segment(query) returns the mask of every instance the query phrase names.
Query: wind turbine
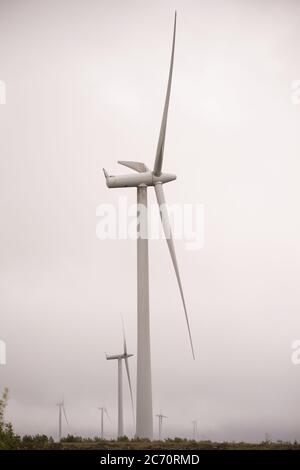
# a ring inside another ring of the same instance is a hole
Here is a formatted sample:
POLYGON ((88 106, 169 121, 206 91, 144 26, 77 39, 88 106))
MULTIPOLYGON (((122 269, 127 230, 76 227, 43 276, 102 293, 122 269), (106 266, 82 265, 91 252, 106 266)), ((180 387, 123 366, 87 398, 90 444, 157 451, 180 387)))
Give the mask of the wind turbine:
POLYGON ((137 236, 137 366, 136 437, 153 439, 153 419, 152 396, 151 367, 150 340, 149 297, 148 234, 147 211, 147 186, 154 186, 157 200, 160 210, 160 215, 177 280, 183 305, 193 357, 194 351, 185 301, 176 256, 165 199, 163 188, 163 184, 175 180, 176 176, 169 173, 163 173, 162 169, 170 94, 173 68, 176 30, 176 11, 175 13, 171 59, 166 96, 153 171, 149 170, 144 163, 131 161, 119 161, 120 164, 135 170, 138 174, 129 174, 118 176, 110 176, 104 168, 107 187, 114 188, 137 187, 137 236))
POLYGON ((195 420, 192 421, 193 427, 193 440, 197 440, 198 430, 197 425, 197 421, 195 420))
POLYGON ((123 353, 118 355, 106 355, 106 360, 118 360, 118 437, 124 436, 124 431, 123 408, 123 391, 122 362, 124 359, 128 381, 130 393, 132 408, 134 414, 133 398, 131 382, 129 368, 128 358, 133 356, 133 354, 128 354, 127 350, 127 346, 124 328, 123 329, 123 353))
POLYGON ((98 411, 99 409, 101 412, 101 438, 103 441, 104 437, 104 415, 105 413, 110 422, 110 418, 108 414, 107 409, 105 406, 101 406, 103 407, 98 407, 98 411))
POLYGON ((69 425, 65 409, 64 400, 64 398, 61 402, 57 403, 57 405, 59 408, 59 430, 58 434, 59 438, 59 442, 61 441, 62 435, 62 412, 63 412, 65 419, 66 422, 68 426, 70 426, 69 425))
POLYGON ((161 440, 162 432, 162 425, 163 419, 166 419, 167 417, 168 416, 164 416, 160 411, 160 414, 156 415, 158 417, 159 429, 159 441, 161 440))

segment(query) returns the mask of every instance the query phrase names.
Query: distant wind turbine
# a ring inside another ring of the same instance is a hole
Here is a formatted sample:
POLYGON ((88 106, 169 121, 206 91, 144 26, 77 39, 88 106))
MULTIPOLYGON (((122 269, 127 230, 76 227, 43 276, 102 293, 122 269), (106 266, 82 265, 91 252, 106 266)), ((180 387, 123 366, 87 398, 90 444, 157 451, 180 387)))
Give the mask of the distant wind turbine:
POLYGON ((133 414, 134 416, 134 410, 132 388, 129 367, 128 358, 133 356, 133 354, 128 354, 127 350, 127 346, 124 328, 123 329, 123 353, 118 355, 106 355, 106 360, 118 360, 118 437, 124 436, 124 430, 123 407, 123 387, 122 366, 122 362, 124 359, 128 381, 130 393, 133 414))
POLYGON ((104 168, 107 187, 114 188, 137 187, 137 201, 138 205, 137 212, 138 225, 137 250, 137 388, 136 419, 136 437, 153 439, 153 418, 152 395, 150 339, 149 296, 148 230, 147 215, 147 189, 149 185, 154 187, 159 208, 163 227, 177 280, 183 305, 193 358, 194 352, 186 305, 181 282, 165 199, 163 185, 176 179, 175 174, 163 173, 162 169, 170 94, 173 68, 176 28, 176 11, 175 13, 172 49, 167 89, 159 137, 157 147, 153 171, 148 168, 144 163, 131 161, 119 161, 120 164, 135 170, 138 174, 129 174, 118 176, 110 176, 104 168))
POLYGON ((198 437, 196 436, 198 436, 197 421, 195 420, 192 421, 193 427, 193 440, 197 440, 198 437))
POLYGON ((104 415, 105 413, 110 422, 111 421, 106 407, 104 406, 100 407, 97 408, 101 411, 101 438, 103 441, 104 437, 104 415))
POLYGON ((161 440, 162 434, 162 427, 163 419, 165 419, 168 417, 164 415, 160 412, 160 414, 156 415, 158 417, 159 431, 159 441, 161 440))
POLYGON ((58 434, 59 438, 59 442, 61 441, 62 435, 62 412, 63 412, 65 420, 68 426, 69 426, 69 424, 66 413, 65 409, 64 400, 64 398, 61 402, 57 403, 57 405, 59 408, 59 430, 58 434))

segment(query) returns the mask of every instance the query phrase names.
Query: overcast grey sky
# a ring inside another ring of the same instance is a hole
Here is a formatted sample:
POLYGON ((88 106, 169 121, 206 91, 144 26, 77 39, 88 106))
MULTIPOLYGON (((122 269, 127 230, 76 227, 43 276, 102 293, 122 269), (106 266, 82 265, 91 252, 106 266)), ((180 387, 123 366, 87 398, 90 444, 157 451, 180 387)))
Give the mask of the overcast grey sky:
MULTIPOLYGON (((72 0, 0 0, 0 79, 6 82, 6 105, 0 105, 0 197, 1 226, 0 239, 0 337, 7 345, 7 366, 0 366, 0 387, 9 386, 11 396, 7 415, 18 433, 47 433, 57 436, 58 402, 64 393, 70 428, 63 431, 88 435, 99 434, 100 415, 96 408, 105 403, 113 419, 106 429, 111 436, 116 433, 117 365, 105 360, 104 352, 120 352, 122 345, 120 312, 124 317, 130 351, 136 352, 136 243, 131 240, 99 241, 96 236, 96 207, 102 203, 117 204, 119 196, 127 196, 128 203, 135 202, 135 189, 107 190, 101 170, 103 166, 115 173, 124 172, 116 163, 117 159, 142 161, 153 167, 168 72, 174 11, 178 11, 177 40, 164 165, 165 170, 178 175, 177 181, 165 186, 168 203, 205 204, 205 246, 199 251, 187 251, 184 240, 175 241, 196 352, 196 362, 191 357, 182 306, 165 241, 150 241, 150 290, 154 412, 161 410, 170 418, 164 422, 164 435, 192 436, 192 419, 198 419, 199 436, 213 439, 262 440, 266 431, 275 439, 300 439, 300 368, 291 363, 291 343, 300 337, 300 225, 299 221, 300 105, 291 104, 291 83, 300 78, 300 3, 295 0, 194 1, 72 0)), ((133 435, 128 387, 124 381, 125 432, 133 435)), ((130 361, 134 384, 136 357, 130 361)))

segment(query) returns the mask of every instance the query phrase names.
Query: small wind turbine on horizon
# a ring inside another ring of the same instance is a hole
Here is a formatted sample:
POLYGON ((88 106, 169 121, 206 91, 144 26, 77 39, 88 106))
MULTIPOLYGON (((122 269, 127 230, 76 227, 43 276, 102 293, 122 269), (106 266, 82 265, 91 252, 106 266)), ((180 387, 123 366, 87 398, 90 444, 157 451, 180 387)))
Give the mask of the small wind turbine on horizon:
POLYGON ((161 413, 156 415, 158 418, 159 434, 159 441, 161 440, 162 434, 162 427, 163 419, 169 418, 168 417, 164 415, 160 412, 161 413))
POLYGON ((59 423, 58 434, 59 442, 61 441, 62 435, 62 414, 64 414, 64 417, 67 424, 69 427, 69 424, 66 413, 65 408, 64 401, 64 397, 63 400, 61 402, 57 403, 57 405, 59 408, 59 423))
POLYGON ((105 414, 110 422, 111 422, 107 409, 105 406, 101 406, 103 407, 98 407, 98 411, 99 409, 101 412, 101 438, 103 441, 104 437, 104 414, 105 414))
POLYGON ((122 363, 123 359, 125 363, 126 372, 129 386, 131 401, 133 415, 134 417, 134 410, 132 388, 129 367, 128 358, 134 355, 127 352, 127 346, 124 328, 123 325, 123 353, 116 355, 106 355, 106 360, 118 360, 118 437, 124 436, 124 429, 123 406, 123 386, 122 363))
POLYGON ((193 427, 193 440, 197 440, 198 436, 198 434, 197 421, 195 420, 192 421, 193 427))
POLYGON ((175 250, 163 188, 163 184, 167 183, 176 179, 176 175, 162 172, 164 149, 173 69, 176 29, 176 11, 175 13, 171 59, 167 89, 159 137, 157 147, 153 171, 148 168, 144 163, 132 161, 118 161, 122 165, 128 167, 137 172, 137 174, 129 174, 118 176, 111 176, 103 169, 108 188, 116 188, 137 187, 137 295, 137 381, 136 404, 136 437, 153 439, 153 417, 152 394, 150 337, 149 292, 149 270, 148 245, 147 198, 147 190, 149 185, 154 187, 160 211, 160 215, 166 239, 176 276, 183 305, 193 358, 194 352, 188 316, 175 250))

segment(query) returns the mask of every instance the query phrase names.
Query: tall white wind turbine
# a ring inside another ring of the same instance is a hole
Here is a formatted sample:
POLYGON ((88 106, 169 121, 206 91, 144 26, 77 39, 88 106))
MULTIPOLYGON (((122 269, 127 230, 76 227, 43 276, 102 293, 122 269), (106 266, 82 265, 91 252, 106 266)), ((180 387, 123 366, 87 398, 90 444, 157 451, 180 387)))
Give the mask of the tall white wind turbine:
POLYGON ((106 415, 110 422, 110 418, 106 407, 104 406, 101 407, 98 407, 98 411, 99 409, 101 413, 101 438, 103 441, 104 437, 104 414, 106 415))
POLYGON ((62 435, 62 415, 63 413, 66 422, 68 426, 70 426, 69 425, 65 409, 64 400, 64 398, 61 402, 57 403, 57 405, 59 408, 59 425, 58 432, 59 442, 61 441, 62 435))
POLYGON ((161 440, 162 434, 162 427, 163 419, 165 419, 168 417, 164 415, 160 412, 160 414, 156 415, 158 418, 159 434, 159 441, 161 440))
POLYGON ((127 352, 127 346, 125 333, 123 328, 123 353, 118 355, 106 355, 106 360, 118 360, 118 437, 124 436, 124 429, 123 406, 123 387, 122 366, 122 362, 124 359, 128 381, 130 393, 131 400, 132 410, 134 410, 132 388, 129 367, 128 358, 134 355, 127 352))
POLYGON ((176 276, 179 288, 184 310, 193 357, 194 351, 185 301, 176 256, 164 194, 163 184, 175 180, 176 176, 172 174, 162 172, 162 168, 167 124, 167 120, 171 88, 174 57, 176 28, 176 12, 175 14, 171 58, 167 89, 159 137, 157 147, 153 171, 149 170, 144 163, 131 161, 119 161, 120 164, 135 170, 138 174, 129 174, 118 176, 111 176, 104 170, 107 187, 114 188, 137 187, 137 201, 138 205, 137 214, 138 223, 137 228, 138 235, 137 240, 137 388, 136 419, 136 437, 153 439, 153 418, 151 372, 150 333, 149 304, 149 282, 147 204, 147 189, 149 185, 154 187, 159 208, 163 227, 176 276))

